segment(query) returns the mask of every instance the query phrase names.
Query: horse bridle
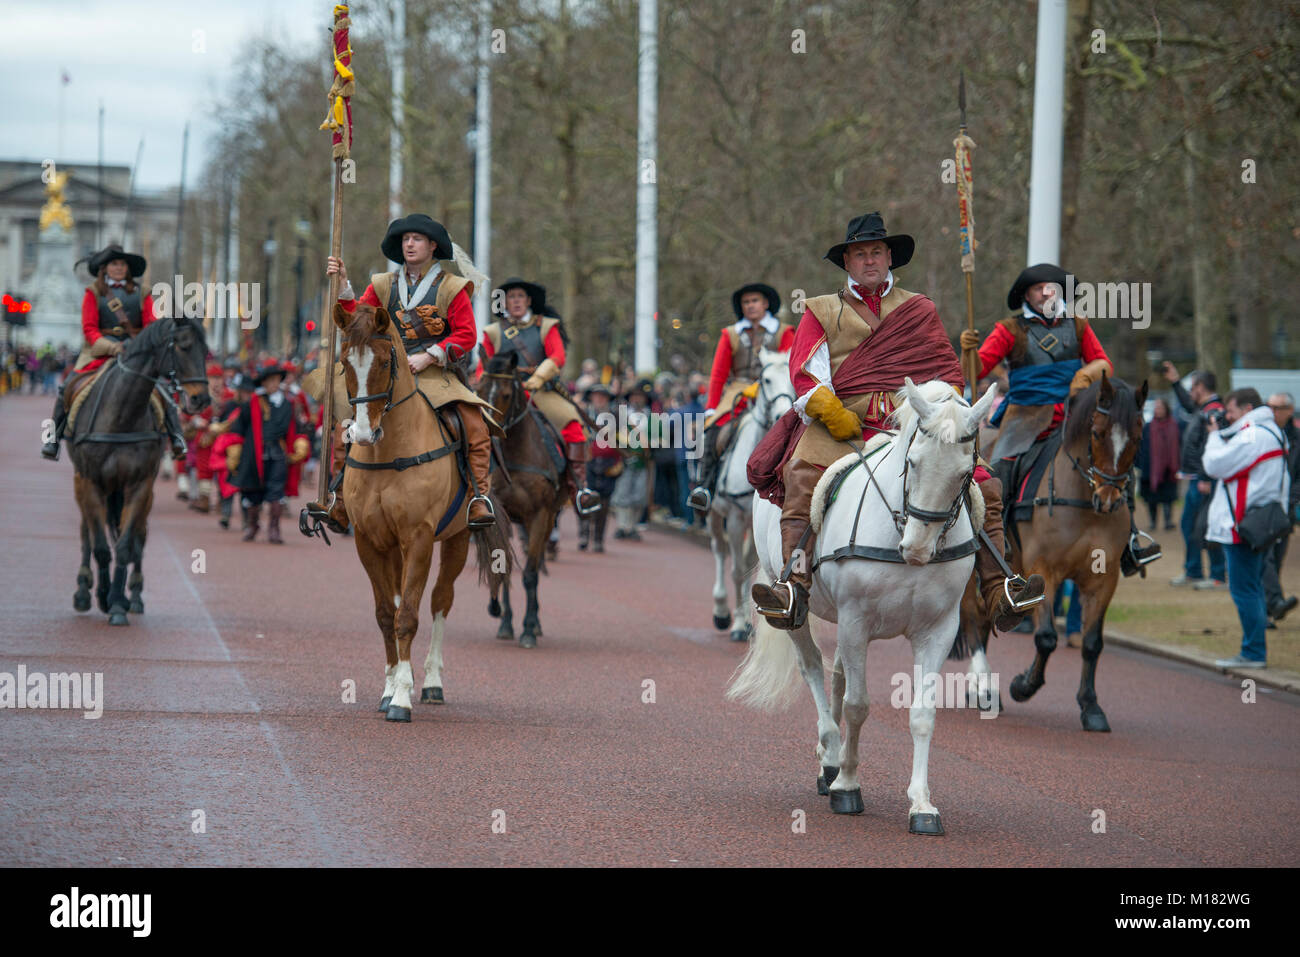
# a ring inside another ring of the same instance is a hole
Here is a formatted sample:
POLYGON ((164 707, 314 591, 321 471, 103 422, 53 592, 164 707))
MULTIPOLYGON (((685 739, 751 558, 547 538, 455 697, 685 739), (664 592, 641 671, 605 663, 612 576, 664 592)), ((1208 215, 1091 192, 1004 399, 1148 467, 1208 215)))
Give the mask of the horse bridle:
MULTIPOLYGON (((1099 494, 1101 487, 1109 486, 1121 493, 1105 513, 1114 512, 1122 502, 1126 501, 1136 465, 1136 454, 1133 462, 1125 472, 1118 474, 1107 473, 1096 467, 1093 451, 1091 428, 1089 429, 1088 442, 1088 467, 1086 471, 1077 459, 1067 449, 1063 449, 1072 466, 1089 484, 1092 490, 1092 507, 1095 512, 1101 513, 1099 494)), ((1099 401, 1093 412, 1111 419, 1112 415, 1109 406, 1103 406, 1099 401)), ((1066 422, 1062 422, 1062 434, 1066 429, 1066 422)), ((1068 408, 1065 416, 1068 421, 1068 408)))
POLYGON ((392 398, 396 385, 397 350, 390 336, 381 333, 374 333, 368 337, 368 341, 381 340, 387 343, 390 351, 389 370, 389 381, 387 389, 381 392, 353 397, 349 395, 346 402, 355 409, 356 405, 382 400, 386 402, 381 414, 385 414, 412 397, 419 391, 418 385, 413 386, 412 391, 402 398, 394 402, 392 398))
MULTIPOLYGON (((758 395, 763 401, 765 411, 769 413, 760 424, 764 430, 770 429, 776 418, 770 414, 772 407, 772 403, 786 393, 781 393, 773 398, 768 396, 762 374, 758 375, 758 395)), ((790 404, 793 406, 793 397, 790 404)))
MULTIPOLYGON (((504 422, 502 427, 505 432, 521 421, 527 415, 529 406, 527 402, 520 402, 520 397, 524 390, 520 389, 512 392, 510 402, 505 410, 498 409, 495 403, 497 388, 494 384, 486 398, 487 402, 503 416, 504 422), (519 406, 517 414, 514 410, 519 406)), ((483 372, 483 378, 501 381, 519 382, 519 373, 513 371, 506 373, 497 373, 483 372)))

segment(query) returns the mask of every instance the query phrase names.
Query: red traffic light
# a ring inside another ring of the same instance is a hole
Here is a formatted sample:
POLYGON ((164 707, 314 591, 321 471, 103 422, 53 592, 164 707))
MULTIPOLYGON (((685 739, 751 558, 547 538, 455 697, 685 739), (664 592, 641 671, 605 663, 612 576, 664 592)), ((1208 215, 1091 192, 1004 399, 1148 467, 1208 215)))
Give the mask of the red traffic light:
POLYGON ((316 329, 316 321, 312 319, 308 319, 305 323, 305 330, 308 332, 314 332, 316 329))
POLYGON ((8 313, 27 313, 31 311, 32 306, 31 302, 20 298, 15 298, 10 293, 5 293, 1 300, 8 313))

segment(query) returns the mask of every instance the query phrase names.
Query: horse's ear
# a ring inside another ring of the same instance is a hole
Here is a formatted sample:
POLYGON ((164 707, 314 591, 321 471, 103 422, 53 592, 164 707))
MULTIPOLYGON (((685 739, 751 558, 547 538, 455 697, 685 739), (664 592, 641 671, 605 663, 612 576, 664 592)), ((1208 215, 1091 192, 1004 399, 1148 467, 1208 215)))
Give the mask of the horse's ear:
POLYGON ((1102 368, 1101 373, 1099 396, 1108 399, 1114 396, 1114 388, 1107 374, 1105 368, 1102 368))
POLYGON ((375 307, 375 317, 374 328, 377 333, 386 333, 390 318, 388 313, 383 306, 375 307))
POLYGON ((996 381, 989 386, 985 393, 971 408, 969 415, 968 423, 973 424, 982 420, 994 403, 998 394, 998 387, 996 381))
POLYGON ((1148 381, 1144 379, 1139 394, 1137 404, 1140 410, 1143 407, 1148 396, 1148 381))
POLYGON ((336 303, 334 307, 332 315, 335 324, 341 331, 346 331, 354 318, 353 313, 345 308, 342 303, 336 303))
POLYGON ((901 391, 902 391, 907 402, 920 418, 928 417, 932 409, 931 405, 923 396, 910 377, 906 377, 901 391))

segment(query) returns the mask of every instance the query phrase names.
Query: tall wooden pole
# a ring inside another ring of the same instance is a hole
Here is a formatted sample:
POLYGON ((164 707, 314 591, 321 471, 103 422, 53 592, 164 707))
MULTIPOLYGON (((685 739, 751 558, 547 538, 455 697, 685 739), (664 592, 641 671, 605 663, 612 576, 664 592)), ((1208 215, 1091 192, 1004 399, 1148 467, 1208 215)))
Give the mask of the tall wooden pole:
MULTIPOLYGON (((975 239, 972 201, 973 193, 973 171, 971 161, 971 153, 976 144, 967 135, 964 71, 959 80, 958 100, 960 115, 960 126, 958 136, 954 141, 956 173, 959 201, 959 232, 962 270, 964 274, 966 296, 967 330, 974 331, 974 315, 973 284, 975 239)), ((963 348, 961 358, 962 371, 969 390, 969 397, 973 402, 980 369, 980 363, 977 350, 963 348)))

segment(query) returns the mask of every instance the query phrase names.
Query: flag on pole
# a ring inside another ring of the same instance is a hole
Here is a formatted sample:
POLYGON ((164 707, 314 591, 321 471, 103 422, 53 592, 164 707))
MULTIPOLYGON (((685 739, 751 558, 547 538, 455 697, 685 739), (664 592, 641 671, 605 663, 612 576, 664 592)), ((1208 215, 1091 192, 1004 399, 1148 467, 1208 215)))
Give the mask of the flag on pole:
POLYGON ((325 120, 318 128, 332 130, 333 158, 337 160, 349 158, 352 139, 352 121, 351 98, 355 91, 355 79, 350 67, 352 58, 349 35, 350 23, 348 5, 339 4, 334 7, 333 43, 334 51, 334 80, 328 93, 329 109, 325 120))
POLYGON ((971 154, 976 144, 966 135, 964 124, 953 144, 956 150, 957 182, 959 199, 961 268, 963 272, 974 272, 974 251, 977 245, 974 234, 974 223, 972 206, 973 176, 971 154))

